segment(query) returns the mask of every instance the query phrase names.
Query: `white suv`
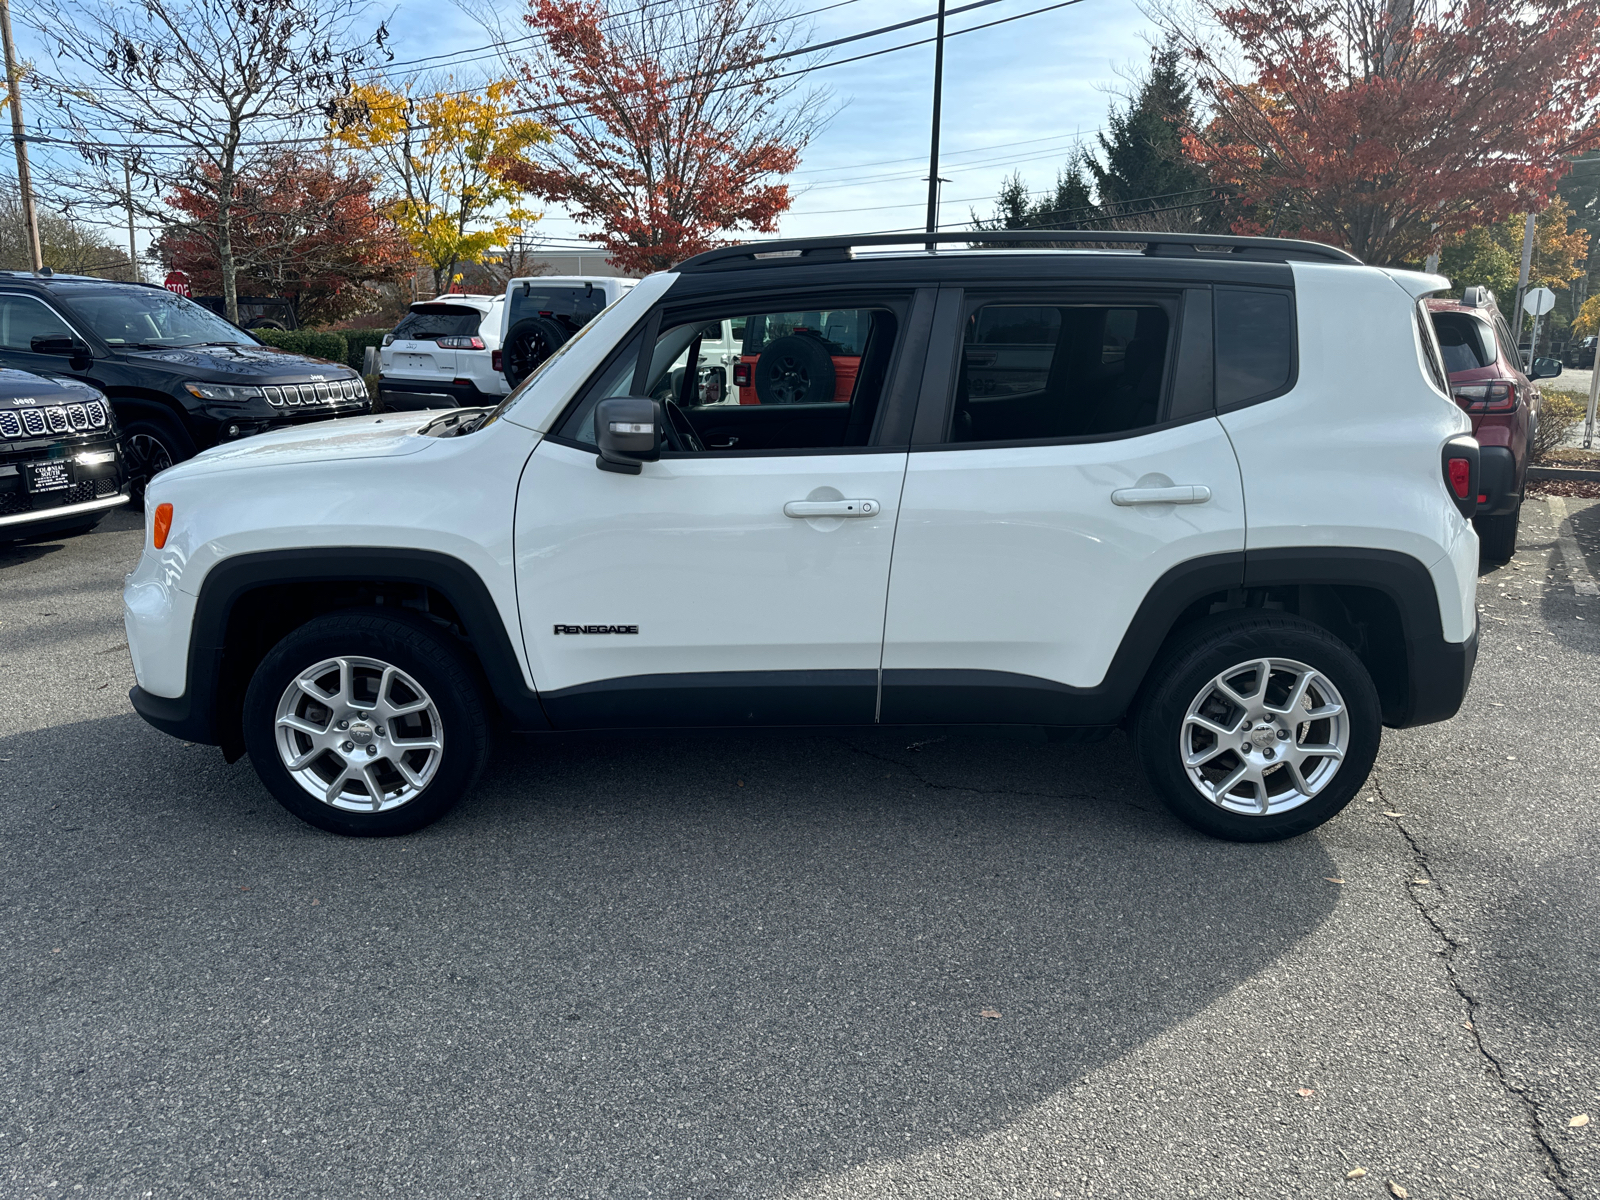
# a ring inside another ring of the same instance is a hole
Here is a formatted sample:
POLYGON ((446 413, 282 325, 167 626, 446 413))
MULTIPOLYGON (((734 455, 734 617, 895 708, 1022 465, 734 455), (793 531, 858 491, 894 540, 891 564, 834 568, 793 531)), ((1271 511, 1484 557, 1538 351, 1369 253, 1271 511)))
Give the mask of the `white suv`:
POLYGON ((497 403, 509 390, 499 368, 504 298, 499 295, 449 295, 412 304, 407 314, 384 340, 379 354, 381 407, 390 411, 482 406, 497 403))
POLYGON ((516 386, 595 316, 635 286, 636 280, 601 276, 540 276, 511 278, 503 298, 500 335, 502 350, 494 358, 508 388, 516 386))
POLYGON ((1093 737, 1124 726, 1150 783, 1179 817, 1216 836, 1256 842, 1294 836, 1327 821, 1357 793, 1378 751, 1381 728, 1445 720, 1460 706, 1475 662, 1478 450, 1449 388, 1421 298, 1448 286, 1441 277, 1368 267, 1327 245, 1185 234, 1049 233, 1052 243, 1087 238, 1093 250, 1023 249, 1027 235, 984 235, 1001 250, 894 248, 884 235, 717 249, 645 280, 570 338, 494 411, 364 417, 272 433, 208 451, 163 473, 148 487, 146 548, 124 591, 136 709, 158 729, 250 757, 268 789, 305 821, 349 835, 402 834, 435 820, 473 784, 497 726, 550 732, 648 727, 1026 724, 1093 737), (747 403, 702 403, 698 377, 682 370, 729 321, 782 330, 761 341, 747 403), (794 376, 826 363, 834 383, 815 389, 794 376))

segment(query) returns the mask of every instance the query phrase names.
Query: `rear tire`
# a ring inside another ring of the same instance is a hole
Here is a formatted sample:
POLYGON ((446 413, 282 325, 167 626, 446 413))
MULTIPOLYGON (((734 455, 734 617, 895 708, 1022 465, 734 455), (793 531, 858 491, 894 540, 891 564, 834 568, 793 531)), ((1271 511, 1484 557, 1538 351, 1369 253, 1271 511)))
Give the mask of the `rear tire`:
POLYGON ((1506 563, 1515 555, 1523 497, 1519 496, 1516 507, 1508 514, 1475 518, 1474 524, 1480 538, 1480 556, 1483 561, 1498 564, 1506 563))
POLYGON ((393 836, 414 832, 441 818, 475 782, 489 757, 489 720, 474 669, 449 635, 421 618, 360 609, 316 618, 287 635, 266 655, 250 682, 244 701, 243 732, 250 759, 264 785, 292 814, 319 828, 348 836, 393 836))
POLYGON ((1344 643, 1320 627, 1294 617, 1257 611, 1221 614, 1195 625, 1152 667, 1150 684, 1133 725, 1141 764, 1148 781, 1178 819, 1211 836, 1239 842, 1277 841, 1304 834, 1332 818, 1360 791, 1375 759, 1381 736, 1380 700, 1364 665, 1344 643), (1325 746, 1338 753, 1306 753, 1325 746), (1302 700, 1291 701, 1297 687, 1302 700))
POLYGON ((758 402, 762 404, 812 404, 834 401, 836 373, 828 348, 817 338, 801 334, 790 334, 777 339, 761 351, 755 366, 754 383, 758 402))

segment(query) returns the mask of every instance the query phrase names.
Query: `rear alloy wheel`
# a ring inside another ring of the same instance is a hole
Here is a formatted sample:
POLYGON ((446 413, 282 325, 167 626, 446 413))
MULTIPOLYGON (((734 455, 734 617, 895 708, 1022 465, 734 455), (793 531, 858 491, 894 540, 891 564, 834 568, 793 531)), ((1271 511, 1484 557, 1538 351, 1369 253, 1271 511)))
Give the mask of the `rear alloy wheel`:
POLYGON ((473 672, 447 635, 423 621, 370 613, 347 613, 318 618, 290 634, 269 653, 254 675, 245 699, 245 735, 251 758, 261 780, 292 813, 321 828, 348 835, 378 836, 410 833, 440 818, 474 782, 488 754, 488 723, 473 672))
POLYGON ((1291 616, 1228 613, 1199 625, 1153 669, 1155 683, 1140 709, 1136 731, 1144 772, 1177 817, 1203 832, 1236 841, 1268 841, 1297 836, 1329 820, 1359 792, 1375 758, 1382 730, 1377 695, 1364 666, 1349 648, 1322 628, 1291 616))

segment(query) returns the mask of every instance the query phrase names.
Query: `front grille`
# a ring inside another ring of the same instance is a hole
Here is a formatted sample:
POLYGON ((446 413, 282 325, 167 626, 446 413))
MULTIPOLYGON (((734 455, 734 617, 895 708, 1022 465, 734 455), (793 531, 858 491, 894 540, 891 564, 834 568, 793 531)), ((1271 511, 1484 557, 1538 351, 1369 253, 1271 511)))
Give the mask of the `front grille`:
POLYGON ((365 385, 360 379, 351 378, 325 383, 308 383, 297 385, 283 385, 264 387, 263 391, 268 403, 276 407, 332 405, 368 397, 365 385))
POLYGON ((0 410, 0 439, 12 439, 89 431, 109 427, 109 418, 105 405, 98 400, 84 404, 0 410))
POLYGON ((44 515, 55 509, 106 498, 118 493, 119 485, 116 477, 102 477, 97 479, 87 479, 77 482, 68 488, 46 493, 32 494, 22 489, 20 483, 12 490, 0 491, 0 517, 33 512, 44 515))

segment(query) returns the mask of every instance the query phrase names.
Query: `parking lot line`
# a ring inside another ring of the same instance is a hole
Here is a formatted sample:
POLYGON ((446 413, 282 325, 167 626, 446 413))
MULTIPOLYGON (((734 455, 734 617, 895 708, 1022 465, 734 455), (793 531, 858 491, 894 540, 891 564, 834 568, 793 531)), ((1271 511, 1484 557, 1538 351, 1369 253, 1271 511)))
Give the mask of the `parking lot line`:
POLYGON ((1600 584, 1589 567, 1572 531, 1569 511, 1565 497, 1552 495, 1546 498, 1555 521, 1557 540, 1572 577, 1574 590, 1577 595, 1590 596, 1600 596, 1600 584))

